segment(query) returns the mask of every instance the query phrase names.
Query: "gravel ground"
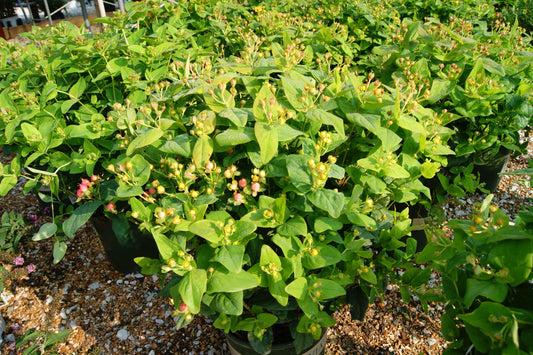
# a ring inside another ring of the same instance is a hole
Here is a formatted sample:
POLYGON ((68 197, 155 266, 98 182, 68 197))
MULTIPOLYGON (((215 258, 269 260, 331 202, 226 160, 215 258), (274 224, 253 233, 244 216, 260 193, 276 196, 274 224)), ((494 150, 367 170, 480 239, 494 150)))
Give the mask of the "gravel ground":
MULTIPOLYGON (((47 241, 36 243, 29 241, 22 243, 19 253, 25 260, 25 265, 36 264, 36 271, 22 279, 7 283, 0 301, 0 311, 6 322, 5 345, 2 350, 3 355, 12 353, 13 339, 33 327, 42 332, 53 332, 72 329, 70 336, 56 347, 58 353, 69 354, 228 354, 224 335, 212 326, 209 320, 198 318, 187 329, 175 330, 169 302, 158 295, 160 281, 155 277, 138 274, 122 274, 114 270, 106 259, 102 247, 91 226, 87 225, 73 240, 69 241, 66 257, 57 265, 52 265, 52 243, 47 241)), ((391 284, 385 297, 370 306, 364 321, 351 321, 349 311, 343 310, 335 314, 338 324, 328 330, 327 354, 440 354, 447 344, 440 334, 440 320, 443 304, 431 304, 427 314, 423 312, 420 303, 413 301, 407 304, 402 302, 398 288, 391 284)), ((494 202, 514 219, 518 211, 531 205, 532 190, 529 186, 529 176, 504 176, 495 194, 494 202)), ((44 223, 49 217, 43 216, 34 195, 22 195, 22 184, 18 184, 6 197, 0 198, 0 213, 13 210, 26 216, 38 215, 37 223, 44 223)), ((466 218, 474 204, 483 200, 483 194, 476 194, 454 201, 450 201, 444 206, 449 218, 466 218)), ((508 172, 527 167, 527 160, 533 157, 532 148, 528 155, 512 159, 507 168, 508 172)), ((4 162, 9 158, 0 155, 0 160, 4 162)), ((438 275, 433 275, 433 281, 438 282, 438 275)))

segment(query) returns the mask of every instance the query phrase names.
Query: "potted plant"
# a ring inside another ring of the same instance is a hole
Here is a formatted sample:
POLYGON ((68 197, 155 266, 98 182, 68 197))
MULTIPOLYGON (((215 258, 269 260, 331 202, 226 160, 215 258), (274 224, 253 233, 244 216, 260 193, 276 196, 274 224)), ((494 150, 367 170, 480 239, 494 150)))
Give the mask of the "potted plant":
POLYGON ((490 203, 493 196, 489 195, 484 201, 476 207, 471 220, 453 220, 448 223, 454 234, 453 240, 443 234, 430 243, 417 257, 417 262, 423 263, 430 262, 432 268, 442 274, 442 290, 432 290, 449 302, 441 321, 442 333, 446 340, 452 342, 445 351, 446 354, 469 352, 484 353, 503 353, 507 352, 528 353, 533 351, 531 339, 533 319, 533 311, 530 300, 533 295, 532 281, 533 237, 531 226, 532 211, 521 212, 514 225, 509 223, 509 219, 502 210, 490 203))
POLYGON ((418 100, 421 105, 443 113, 443 124, 455 130, 451 144, 456 154, 449 162, 450 167, 459 164, 473 164, 473 174, 479 174, 487 189, 492 190, 496 189, 498 176, 510 154, 522 152, 526 143, 520 140, 520 134, 529 132, 531 112, 531 80, 526 73, 530 62, 528 52, 529 38, 516 22, 513 26, 496 16, 489 25, 482 21, 474 22, 452 17, 448 25, 430 20, 423 22, 406 19, 393 30, 389 41, 374 49, 375 56, 369 58, 370 65, 379 65, 383 68, 385 84, 398 82, 405 86, 410 77, 420 89, 418 100), (490 177, 483 165, 489 163, 495 166, 496 172, 490 177))
MULTIPOLYGON (((446 144, 452 132, 441 125, 440 114, 418 105, 411 86, 386 86, 371 72, 360 75, 346 65, 336 65, 327 53, 315 52, 287 34, 280 40, 267 41, 249 31, 244 43, 236 42, 234 52, 216 57, 213 37, 224 35, 216 29, 204 37, 203 48, 191 46, 183 37, 189 22, 180 22, 189 4, 129 4, 130 12, 100 21, 110 24, 108 30, 91 38, 69 23, 27 35, 33 42, 22 49, 5 43, 1 48, 11 62, 3 62, 0 101, 3 113, 1 144, 18 154, 10 164, 2 167, 1 193, 5 195, 23 173, 28 179, 24 190, 38 190, 44 183, 55 200, 74 195, 77 205, 60 218, 42 226, 35 239, 56 238, 54 253, 56 262, 65 254, 65 242, 98 211, 136 225, 155 239, 160 257, 142 257, 135 259, 145 274, 171 275, 162 293, 174 302, 179 326, 184 326, 200 313, 213 317, 215 326, 231 333, 243 332, 256 352, 267 353, 273 342, 274 329, 282 325, 299 353, 324 336, 324 329, 334 324, 331 312, 348 303, 354 316, 361 317, 370 299, 384 291, 389 276, 397 266, 407 267, 416 250, 415 240, 400 241, 412 228, 407 208, 395 211, 394 204, 415 202, 432 196, 420 179, 432 179, 452 152, 446 144), (169 28, 167 23, 182 24, 181 31, 169 31, 170 41, 154 34, 169 28), (124 46, 124 29, 140 24, 128 37, 124 46), (51 75, 65 68, 63 75, 51 75)), ((430 276, 427 272, 414 279, 417 287, 430 276)), ((210 11, 219 16, 217 4, 210 11)), ((273 16, 287 22, 286 16, 273 16)), ((410 276, 420 272, 413 267, 410 276)))

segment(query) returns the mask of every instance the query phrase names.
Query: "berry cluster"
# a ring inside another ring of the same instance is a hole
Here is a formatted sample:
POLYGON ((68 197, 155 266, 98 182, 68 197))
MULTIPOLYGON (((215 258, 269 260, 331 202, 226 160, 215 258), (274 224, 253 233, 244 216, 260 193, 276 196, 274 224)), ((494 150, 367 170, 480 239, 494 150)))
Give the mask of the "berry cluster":
POLYGON ((100 177, 96 175, 93 175, 88 179, 83 178, 76 192, 77 198, 78 196, 78 201, 85 199, 92 199, 94 196, 94 190, 95 184, 97 184, 100 179, 100 177))

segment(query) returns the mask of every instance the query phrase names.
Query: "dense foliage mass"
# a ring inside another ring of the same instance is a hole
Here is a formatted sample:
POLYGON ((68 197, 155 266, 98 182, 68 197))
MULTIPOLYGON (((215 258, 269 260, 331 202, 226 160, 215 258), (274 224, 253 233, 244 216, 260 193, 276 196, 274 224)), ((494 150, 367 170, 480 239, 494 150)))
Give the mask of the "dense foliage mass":
MULTIPOLYGON (((519 132, 529 132, 533 73, 530 38, 517 20, 508 21, 509 12, 487 2, 396 1, 388 2, 265 2, 243 5, 227 1, 156 2, 128 3, 127 12, 97 21, 105 25, 103 32, 91 35, 67 22, 25 35, 30 42, 23 46, 0 41, 0 144, 4 152, 18 153, 10 164, 1 168, 0 194, 5 195, 22 175, 28 179, 24 191, 36 191, 44 200, 58 205, 53 222, 43 225, 33 240, 55 238, 54 262, 64 257, 67 239, 95 213, 112 217, 114 230, 127 229, 130 222, 153 235, 161 257, 136 259, 144 273, 173 276, 162 292, 174 302, 179 326, 187 325, 200 312, 215 319, 214 325, 228 332, 246 331, 254 348, 263 354, 271 348, 274 324, 288 324, 298 352, 310 346, 333 321, 331 313, 347 302, 355 318, 363 315, 369 300, 383 292, 390 278, 400 285, 406 301, 415 293, 423 302, 446 299, 467 305, 449 312, 443 324, 451 342, 460 334, 455 319, 463 320, 474 345, 482 352, 499 349, 531 351, 525 326, 518 336, 496 338, 489 328, 473 331, 471 309, 487 298, 500 303, 507 298, 502 286, 496 286, 497 296, 469 289, 492 280, 466 281, 466 293, 426 289, 432 268, 420 269, 413 264, 418 243, 408 236, 412 229, 413 205, 428 212, 449 193, 457 197, 484 187, 472 167, 510 150, 518 154, 525 148, 519 132)), ((477 245, 474 239, 456 238, 449 246, 444 236, 429 244, 416 261, 440 260, 434 266, 447 275, 447 286, 471 276, 449 269, 478 257, 460 252, 477 245)), ((531 262, 517 279, 502 279, 514 288, 531 280, 531 262)), ((448 351, 470 347, 461 337, 448 351)), ((524 244, 531 244, 530 231, 524 231, 524 244)), ((532 321, 524 312, 519 321, 532 321)), ((519 323, 510 323, 518 335, 519 323)), ((490 230, 504 226, 489 223, 490 230)))

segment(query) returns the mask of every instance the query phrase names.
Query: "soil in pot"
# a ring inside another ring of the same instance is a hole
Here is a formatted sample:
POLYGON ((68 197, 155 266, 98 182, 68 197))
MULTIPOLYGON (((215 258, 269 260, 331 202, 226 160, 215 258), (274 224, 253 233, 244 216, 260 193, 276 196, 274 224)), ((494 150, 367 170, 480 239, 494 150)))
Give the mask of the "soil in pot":
POLYGON ((123 215, 108 217, 100 214, 91 217, 91 222, 100 239, 109 261, 117 271, 124 273, 139 272, 141 268, 134 262, 134 258, 143 256, 153 258, 158 258, 158 249, 152 236, 139 230, 136 225, 132 223, 123 215))

